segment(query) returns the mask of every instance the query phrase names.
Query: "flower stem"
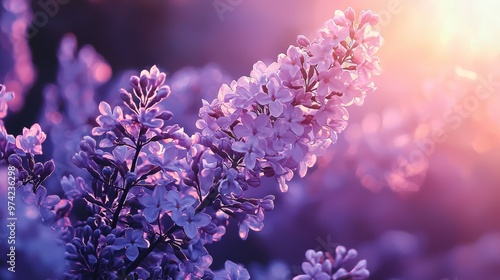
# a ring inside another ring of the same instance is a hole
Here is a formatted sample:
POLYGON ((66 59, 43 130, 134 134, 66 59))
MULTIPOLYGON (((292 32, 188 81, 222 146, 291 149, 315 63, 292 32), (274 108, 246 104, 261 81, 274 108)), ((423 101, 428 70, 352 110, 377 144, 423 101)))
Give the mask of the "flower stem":
MULTIPOLYGON (((121 196, 120 199, 119 203, 116 210, 113 215, 113 218, 111 226, 112 228, 116 228, 119 218, 119 216, 124 204, 129 191, 133 186, 133 184, 129 183, 127 183, 121 196)), ((137 142, 135 154, 132 163, 131 167, 130 172, 134 172, 136 167, 140 152, 142 148, 142 145, 139 139, 141 135, 139 135, 137 142)))

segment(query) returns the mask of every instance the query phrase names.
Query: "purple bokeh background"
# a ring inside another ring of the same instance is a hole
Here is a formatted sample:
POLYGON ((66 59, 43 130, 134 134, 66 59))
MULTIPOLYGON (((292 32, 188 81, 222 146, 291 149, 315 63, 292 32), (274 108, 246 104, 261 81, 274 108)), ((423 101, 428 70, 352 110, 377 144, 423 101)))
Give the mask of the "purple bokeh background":
MULTIPOLYGON (((452 8, 429 1, 393 0, 375 1, 285 1, 244 0, 220 17, 212 1, 183 0, 121 1, 115 0, 87 1, 73 0, 65 4, 42 26, 31 23, 38 31, 23 45, 22 37, 13 43, 8 19, 2 22, 0 77, 8 87, 11 83, 24 102, 3 121, 11 133, 16 134, 24 127, 47 117, 47 104, 40 106, 50 95, 46 86, 53 83, 64 93, 64 79, 74 79, 69 72, 96 73, 90 95, 97 103, 102 100, 117 102, 112 96, 128 82, 121 77, 155 64, 171 74, 172 96, 165 108, 175 112, 174 119, 192 133, 202 99, 215 98, 219 84, 248 74, 256 60, 272 61, 302 34, 309 36, 336 10, 351 6, 356 10, 371 9, 382 14, 380 30, 386 41, 379 54, 383 70, 382 75, 374 78, 379 90, 367 98, 364 105, 351 111, 349 126, 338 142, 304 178, 293 182, 288 193, 281 193, 272 183, 255 192, 277 195, 276 209, 267 215, 264 229, 259 233, 252 233, 246 242, 239 240, 235 226, 229 229, 223 241, 208 248, 214 256, 214 268, 221 268, 226 259, 245 264, 256 279, 287 279, 284 273, 295 273, 308 248, 331 250, 338 243, 358 250, 361 258, 365 258, 374 279, 498 279, 500 272, 500 176, 497 171, 500 161, 500 107, 499 42, 474 37, 471 28, 497 38, 500 31, 493 29, 484 31, 477 23, 480 18, 489 19, 488 15, 478 13, 487 2, 458 1, 452 8), (63 36, 69 32, 74 34, 79 47, 90 44, 110 67, 112 75, 94 64, 78 71, 69 66, 64 72, 56 54, 63 36), (458 32, 450 32, 443 17, 447 13, 461 14, 469 10, 472 24, 457 24, 458 32), (447 139, 439 144, 431 136, 438 130, 442 130, 447 139), (455 113, 457 106, 465 108, 464 114, 455 113), (484 93, 485 99, 477 98, 478 91, 484 93), (471 40, 480 46, 469 47, 471 40)), ((60 168, 67 167, 71 144, 64 153, 53 143, 46 143, 45 152, 59 158, 60 168)), ((75 122, 67 143, 78 143, 81 123, 75 122)), ((68 113, 72 112, 69 100, 83 96, 82 92, 61 99, 68 113)), ((44 11, 37 1, 31 1, 32 13, 44 11)), ((3 1, 2 20, 9 16, 6 7, 13 1, 3 1)), ((55 179, 48 188, 54 192, 61 190, 55 179)), ((32 261, 21 255, 22 265, 28 266, 32 261)), ((47 134, 57 134, 58 127, 52 123, 54 131, 47 134)), ((59 169, 58 177, 64 175, 65 169, 59 169)), ((33 237, 18 235, 28 241, 33 237)))

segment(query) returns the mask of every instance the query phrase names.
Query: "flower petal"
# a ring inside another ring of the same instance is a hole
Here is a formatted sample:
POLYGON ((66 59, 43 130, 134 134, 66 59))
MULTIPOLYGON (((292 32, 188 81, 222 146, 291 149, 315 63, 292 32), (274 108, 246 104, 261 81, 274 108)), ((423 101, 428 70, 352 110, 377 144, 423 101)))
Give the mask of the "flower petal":
POLYGON ((60 202, 60 197, 56 195, 50 195, 46 197, 45 198, 41 203, 42 206, 47 207, 51 207, 55 205, 60 202))
POLYGON ((196 226, 195 225, 191 223, 187 223, 184 227, 184 230, 187 236, 192 239, 193 238, 196 236, 197 232, 198 231, 196 226))
POLYGON ((143 239, 143 234, 144 232, 140 229, 135 229, 134 231, 133 229, 132 236, 132 240, 136 241, 142 239, 143 239))
POLYGON ((144 239, 139 239, 141 240, 136 240, 136 241, 134 245, 140 248, 147 248, 149 247, 149 243, 148 241, 144 239))
POLYGON ((129 260, 133 261, 138 257, 139 253, 139 251, 137 247, 135 246, 129 246, 126 251, 126 255, 129 260))

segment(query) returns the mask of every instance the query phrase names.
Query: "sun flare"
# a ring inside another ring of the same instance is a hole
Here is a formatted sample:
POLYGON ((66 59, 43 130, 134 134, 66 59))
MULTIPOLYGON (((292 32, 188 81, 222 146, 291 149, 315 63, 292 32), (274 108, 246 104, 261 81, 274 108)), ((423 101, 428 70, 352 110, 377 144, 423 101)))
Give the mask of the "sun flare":
POLYGON ((461 47, 465 47, 470 51, 474 53, 481 53, 497 55, 500 45, 500 15, 497 13, 500 8, 500 2, 493 0, 481 0, 477 1, 469 0, 463 0, 459 1, 453 0, 442 0, 440 1, 433 1, 436 20, 437 20, 437 32, 439 32, 439 42, 442 47, 456 47, 456 43, 463 43, 461 47))

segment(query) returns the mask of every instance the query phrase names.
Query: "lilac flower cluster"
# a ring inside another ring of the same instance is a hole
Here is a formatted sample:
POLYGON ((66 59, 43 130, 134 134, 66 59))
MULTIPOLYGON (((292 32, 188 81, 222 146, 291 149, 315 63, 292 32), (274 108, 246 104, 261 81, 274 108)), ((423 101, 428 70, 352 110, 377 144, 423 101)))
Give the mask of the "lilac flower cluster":
POLYGON ((369 272, 366 268, 366 261, 364 260, 359 261, 349 272, 343 266, 350 260, 356 258, 357 254, 357 251, 353 249, 347 251, 345 247, 341 246, 337 246, 334 257, 329 251, 325 253, 321 251, 308 250, 305 255, 307 260, 303 262, 302 267, 304 274, 294 277, 293 280, 330 280, 328 279, 337 280, 348 279, 357 280, 368 279, 369 275, 369 272))
MULTIPOLYGON (((119 92, 126 107, 117 106, 113 108, 106 102, 101 102, 99 108, 101 115, 96 118, 98 125, 92 131, 94 137, 86 136, 80 144, 80 151, 73 156, 73 163, 88 172, 93 178, 89 184, 79 177, 63 177, 62 184, 66 196, 84 203, 87 210, 78 227, 70 226, 71 222, 67 218, 60 229, 66 240, 68 249, 72 252, 70 259, 72 264, 68 274, 78 277, 82 275, 104 275, 110 279, 137 272, 140 278, 162 279, 168 276, 175 279, 189 277, 214 277, 209 268, 212 261, 204 245, 219 240, 224 233, 229 212, 235 213, 245 201, 246 211, 251 213, 264 211, 261 204, 268 209, 272 202, 272 198, 253 200, 242 198, 240 203, 225 207, 221 201, 217 207, 215 201, 218 195, 213 191, 207 192, 202 183, 219 184, 225 179, 220 174, 210 182, 204 169, 215 168, 219 165, 215 154, 186 135, 178 125, 167 125, 172 116, 171 112, 159 110, 158 104, 170 95, 170 87, 163 85, 166 75, 153 66, 150 71, 142 71, 140 76, 131 76, 132 93, 123 89, 119 92), (89 247, 93 249, 82 254, 80 249, 89 247)), ((228 263, 230 274, 245 273, 243 269, 228 263)))
MULTIPOLYGON (((205 246, 221 239, 231 218, 238 222, 240 238, 246 239, 250 230, 259 231, 263 228, 265 212, 273 209, 275 196, 271 195, 258 198, 248 197, 247 190, 261 186, 263 177, 276 178, 282 191, 287 191, 287 183, 297 171, 301 177, 337 138, 337 134, 345 128, 348 117, 346 107, 353 104, 362 105, 365 96, 375 89, 370 77, 379 72, 378 59, 374 56, 382 41, 381 37, 371 29, 379 17, 365 10, 357 21, 353 9, 335 15, 320 31, 320 38, 312 41, 303 36, 298 37, 298 46, 292 46, 272 64, 256 63, 249 77, 243 77, 221 87, 217 99, 211 102, 203 101, 197 126, 201 131, 189 137, 179 125, 171 123, 173 114, 160 106, 171 95, 170 87, 164 84, 167 76, 155 66, 129 78, 131 90, 121 89, 120 95, 123 105, 114 107, 103 101, 98 106, 100 114, 95 120, 97 125, 80 141, 79 150, 72 156, 72 163, 85 172, 86 176, 66 175, 60 181, 64 194, 63 198, 48 194, 42 183, 54 170, 54 162, 36 163, 33 157, 42 153, 41 145, 46 136, 37 123, 15 138, 0 129, 0 159, 15 166, 19 173, 19 186, 23 186, 25 202, 38 208, 43 221, 55 229, 66 249, 67 268, 65 277, 71 279, 249 279, 248 270, 228 260, 223 271, 210 270, 212 259, 205 246)), ((310 265, 303 265, 305 273, 331 273, 337 277, 367 275, 362 262, 349 273, 340 268, 353 254, 338 247, 336 260, 325 260, 322 254, 308 252, 310 265), (317 265, 324 267, 318 272, 317 265)), ((59 53, 72 61, 75 44, 68 37, 59 53)), ((84 116, 93 109, 82 107, 84 116)), ((84 124, 86 120, 74 119, 75 123, 84 124)), ((56 107, 46 113, 56 114, 56 107)), ((72 93, 69 89, 61 88, 64 93, 72 93)))
MULTIPOLYGON (((33 205, 39 212, 44 223, 50 224, 54 222, 56 218, 56 214, 53 209, 60 200, 59 196, 53 195, 47 196, 47 190, 42 184, 53 172, 55 168, 54 161, 36 162, 35 155, 42 155, 42 144, 46 139, 46 135, 42 130, 39 124, 36 123, 29 128, 23 128, 22 134, 15 137, 7 132, 2 123, 0 123, 0 164, 4 165, 9 164, 16 168, 18 181, 16 186, 24 188, 22 194, 25 202, 29 205, 33 205)), ((3 107, 6 112, 8 108, 7 102, 14 98, 14 93, 5 91, 5 86, 0 84, 0 97, 3 97, 0 101, 0 107, 3 107)))
POLYGON ((345 129, 348 117, 346 107, 353 104, 361 105, 366 94, 373 92, 375 88, 370 79, 371 75, 379 72, 378 58, 374 56, 383 41, 378 33, 371 30, 371 26, 377 23, 379 17, 369 12, 362 12, 358 24, 355 24, 355 15, 353 9, 348 9, 344 12, 337 12, 334 18, 328 21, 320 31, 320 38, 312 41, 303 36, 299 36, 298 41, 299 46, 290 46, 286 54, 281 54, 276 62, 266 66, 263 62, 256 63, 249 77, 242 77, 228 85, 221 86, 217 100, 206 102, 200 112, 201 118, 197 124, 202 131, 202 137, 211 138, 213 143, 233 158, 232 163, 242 158, 245 167, 243 170, 237 161, 234 166, 239 174, 244 174, 247 180, 258 181, 260 173, 277 178, 282 192, 287 190, 286 181, 290 180, 297 171, 301 177, 306 174, 308 167, 314 166, 317 156, 322 154, 337 138, 337 134, 345 129))

